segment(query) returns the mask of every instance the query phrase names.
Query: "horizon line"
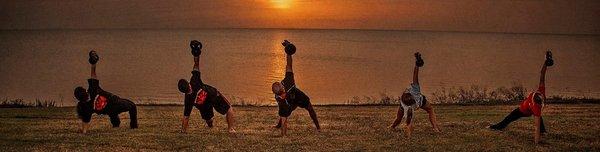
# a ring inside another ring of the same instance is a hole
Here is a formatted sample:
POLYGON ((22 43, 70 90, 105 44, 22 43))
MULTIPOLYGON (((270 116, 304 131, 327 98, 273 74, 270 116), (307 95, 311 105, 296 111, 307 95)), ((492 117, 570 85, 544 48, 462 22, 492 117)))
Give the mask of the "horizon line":
POLYGON ((482 33, 505 34, 516 34, 539 35, 575 35, 592 36, 596 36, 600 35, 600 33, 561 33, 539 32, 511 32, 489 31, 470 31, 448 30, 426 30, 404 29, 372 29, 368 28, 364 29, 356 28, 253 28, 251 27, 247 28, 233 27, 211 28, 204 28, 200 27, 198 28, 34 28, 26 29, 28 28, 18 29, 0 29, 0 31, 56 31, 65 30, 80 31, 84 31, 91 30, 89 31, 98 30, 337 30, 344 31, 342 30, 355 31, 394 31, 417 32, 438 32, 461 33, 482 33))

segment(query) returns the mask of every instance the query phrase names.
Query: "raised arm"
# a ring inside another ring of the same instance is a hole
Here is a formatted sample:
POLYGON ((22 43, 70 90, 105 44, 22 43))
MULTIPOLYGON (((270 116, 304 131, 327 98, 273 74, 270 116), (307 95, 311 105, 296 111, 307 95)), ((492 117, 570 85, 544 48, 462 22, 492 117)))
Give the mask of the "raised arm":
POLYGON ((292 55, 286 55, 286 59, 287 63, 286 68, 286 72, 293 72, 292 65, 293 62, 292 55))
POLYGON ((540 74, 541 74, 540 77, 539 87, 540 86, 545 86, 545 76, 547 68, 547 66, 545 63, 542 67, 540 74))
POLYGON ((199 56, 195 56, 194 59, 194 65, 193 70, 198 71, 199 71, 199 59, 200 61, 199 56))
POLYGON ((192 74, 192 76, 189 82, 192 88, 192 90, 196 90, 199 89, 199 85, 203 84, 202 79, 201 81, 201 76, 199 67, 202 44, 199 41, 195 40, 194 40, 190 42, 191 52, 194 58, 194 64, 192 74))
POLYGON ((540 74, 540 81, 539 86, 544 86, 545 84, 545 76, 547 67, 552 66, 553 66, 554 62, 553 60, 552 53, 551 51, 547 51, 546 54, 546 59, 543 66, 542 67, 540 74))
POLYGON ((287 40, 284 40, 282 43, 283 47, 284 45, 284 50, 286 54, 287 65, 286 66, 286 72, 293 72, 292 65, 292 55, 296 52, 296 48, 294 44, 293 44, 287 40))
POLYGON ((96 70, 96 63, 98 62, 99 58, 99 57, 96 52, 97 51, 91 50, 89 53, 89 60, 88 60, 91 65, 91 79, 97 79, 96 70))
POLYGON ((424 62, 422 58, 420 53, 418 52, 417 51, 414 55, 416 60, 415 63, 415 65, 413 75, 413 84, 417 84, 417 85, 419 84, 418 77, 419 67, 422 67, 424 64, 424 62))
POLYGON ((419 84, 418 78, 419 68, 420 67, 416 66, 414 67, 413 78, 413 84, 419 84))
POLYGON ((96 70, 96 64, 91 64, 91 79, 97 79, 96 70))
POLYGON ((194 57, 194 62, 195 62, 193 71, 194 70, 200 71, 199 70, 199 57, 201 54, 201 50, 203 46, 201 42, 197 40, 192 40, 190 43, 191 52, 194 57))

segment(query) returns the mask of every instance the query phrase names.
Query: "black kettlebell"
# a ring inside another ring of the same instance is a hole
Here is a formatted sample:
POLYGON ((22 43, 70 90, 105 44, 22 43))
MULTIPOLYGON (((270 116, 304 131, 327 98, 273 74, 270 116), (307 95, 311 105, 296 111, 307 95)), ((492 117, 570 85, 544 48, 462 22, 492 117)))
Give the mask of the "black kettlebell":
POLYGON ((99 61, 99 57, 96 52, 97 51, 91 50, 89 53, 89 60, 88 60, 90 64, 95 64, 99 61))
POLYGON ((546 58, 545 65, 548 66, 553 66, 554 63, 551 51, 547 51, 546 54, 546 58))
POLYGON ((415 63, 417 67, 422 67, 424 64, 424 60, 422 58, 420 53, 418 52, 417 52, 414 54, 416 59, 416 63, 415 63))
POLYGON ((194 56, 199 56, 201 54, 202 44, 200 41, 196 40, 193 40, 190 42, 191 52, 194 56))
POLYGON ((284 42, 282 42, 282 44, 285 48, 284 49, 286 53, 286 54, 291 55, 295 54, 296 50, 296 49, 295 45, 288 41, 289 40, 284 40, 284 42))

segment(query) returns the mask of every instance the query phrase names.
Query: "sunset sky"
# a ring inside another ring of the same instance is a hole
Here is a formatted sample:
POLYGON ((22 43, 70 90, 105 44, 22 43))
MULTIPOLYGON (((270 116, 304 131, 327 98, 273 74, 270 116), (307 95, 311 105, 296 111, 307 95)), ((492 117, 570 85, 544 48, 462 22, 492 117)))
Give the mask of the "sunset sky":
POLYGON ((6 30, 15 29, 111 29, 134 28, 281 28, 304 29, 369 29, 402 30, 459 31, 490 32, 533 33, 577 34, 600 34, 600 0, 421 0, 417 1, 399 0, 200 0, 196 1, 188 0, 175 1, 147 0, 127 1, 111 0, 3 0, 0 3, 0 29, 6 30))

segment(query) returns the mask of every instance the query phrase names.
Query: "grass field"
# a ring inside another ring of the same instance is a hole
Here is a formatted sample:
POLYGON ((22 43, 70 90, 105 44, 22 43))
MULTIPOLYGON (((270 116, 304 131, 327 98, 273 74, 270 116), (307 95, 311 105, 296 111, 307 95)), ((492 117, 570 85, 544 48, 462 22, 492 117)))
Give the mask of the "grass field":
POLYGON ((180 133, 180 122, 183 108, 178 106, 145 106, 139 107, 140 128, 134 130, 128 129, 129 121, 127 114, 121 114, 122 121, 121 128, 111 128, 107 116, 93 116, 90 132, 86 135, 78 133, 79 121, 76 116, 74 108, 34 108, 0 109, 0 151, 58 151, 71 150, 84 151, 99 150, 104 151, 131 150, 168 151, 172 150, 197 151, 288 151, 396 151, 400 150, 433 151, 527 151, 535 150, 548 151, 600 151, 600 129, 598 125, 600 118, 600 104, 567 104, 546 105, 544 119, 549 133, 543 136, 541 145, 533 145, 533 118, 526 118, 515 122, 503 131, 491 131, 484 127, 500 120, 517 106, 461 106, 441 105, 435 106, 439 122, 443 133, 439 134, 432 133, 426 113, 421 110, 417 111, 415 129, 412 139, 408 139, 402 131, 403 125, 394 131, 386 128, 393 121, 397 106, 316 106, 323 130, 317 133, 305 109, 297 109, 290 118, 290 129, 287 137, 279 137, 279 131, 271 128, 276 122, 276 107, 235 107, 238 134, 227 134, 224 117, 220 115, 215 116, 215 128, 208 129, 200 119, 198 111, 193 111, 189 132, 185 134, 180 133))

